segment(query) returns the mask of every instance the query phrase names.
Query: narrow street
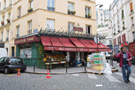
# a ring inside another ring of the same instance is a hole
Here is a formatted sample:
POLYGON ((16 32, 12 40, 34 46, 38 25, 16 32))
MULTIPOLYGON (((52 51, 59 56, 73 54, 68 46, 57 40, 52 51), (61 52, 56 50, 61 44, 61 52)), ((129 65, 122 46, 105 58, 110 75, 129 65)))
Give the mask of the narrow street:
POLYGON ((55 75, 51 75, 51 77, 50 79, 46 79, 46 75, 44 74, 35 74, 21 73, 21 76, 17 76, 16 73, 13 73, 6 75, 2 73, 0 73, 0 82, 1 82, 0 86, 0 90, 135 90, 135 86, 134 88, 135 82, 135 67, 133 64, 132 66, 132 70, 131 79, 130 77, 131 82, 129 83, 128 84, 123 82, 122 74, 121 73, 120 68, 118 68, 119 70, 119 72, 116 72, 111 75, 97 75, 86 73, 68 74, 55 75))

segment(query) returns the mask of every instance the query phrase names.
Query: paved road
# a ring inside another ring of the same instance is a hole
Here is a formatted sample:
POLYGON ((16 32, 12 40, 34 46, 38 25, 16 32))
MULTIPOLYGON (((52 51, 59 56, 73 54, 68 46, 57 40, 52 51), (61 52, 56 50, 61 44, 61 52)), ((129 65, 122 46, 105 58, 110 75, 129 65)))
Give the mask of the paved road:
POLYGON ((0 90, 135 90, 135 86, 134 88, 135 82, 135 78, 133 77, 131 77, 131 82, 127 84, 123 82, 122 75, 121 77, 121 72, 116 72, 118 73, 114 73, 111 75, 98 75, 82 73, 76 74, 69 74, 55 75, 51 75, 51 79, 46 79, 46 75, 36 74, 28 74, 24 73, 20 75, 22 76, 16 76, 16 73, 6 75, 2 73, 0 73, 0 90))

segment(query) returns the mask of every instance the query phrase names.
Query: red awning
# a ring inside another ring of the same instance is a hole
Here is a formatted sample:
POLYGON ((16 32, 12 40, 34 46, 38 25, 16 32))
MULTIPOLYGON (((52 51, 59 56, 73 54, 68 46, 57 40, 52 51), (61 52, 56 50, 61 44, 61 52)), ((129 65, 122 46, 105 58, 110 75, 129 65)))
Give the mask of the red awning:
POLYGON ((75 47, 68 38, 59 38, 59 39, 64 46, 67 47, 75 47))
POLYGON ((68 38, 77 46, 75 47, 80 47, 85 48, 85 46, 76 38, 68 38))
POLYGON ((56 47, 63 47, 63 45, 60 41, 59 38, 55 37, 50 37, 50 40, 53 46, 56 47))
POLYGON ((43 46, 52 46, 51 42, 50 41, 50 37, 41 36, 41 39, 43 46))
POLYGON ((44 46, 44 50, 54 50, 54 47, 44 46))
POLYGON ((79 40, 85 47, 90 48, 96 48, 87 40, 81 39, 79 40))

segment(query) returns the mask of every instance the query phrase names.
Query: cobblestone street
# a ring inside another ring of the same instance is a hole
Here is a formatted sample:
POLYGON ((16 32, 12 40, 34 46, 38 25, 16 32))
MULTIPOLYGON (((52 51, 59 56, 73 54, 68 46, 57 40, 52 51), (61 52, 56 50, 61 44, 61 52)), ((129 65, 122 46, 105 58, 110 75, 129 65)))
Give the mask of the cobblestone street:
POLYGON ((46 79, 46 75, 44 74, 35 74, 21 73, 21 76, 16 76, 16 73, 13 73, 6 75, 2 73, 0 73, 0 90, 135 90, 135 86, 134 88, 135 82, 135 71, 133 68, 135 68, 134 64, 132 67, 132 72, 131 79, 130 77, 131 82, 129 83, 128 84, 123 82, 123 77, 122 79, 121 71, 113 73, 112 75, 97 75, 85 73, 71 74, 52 75, 50 79, 46 79))

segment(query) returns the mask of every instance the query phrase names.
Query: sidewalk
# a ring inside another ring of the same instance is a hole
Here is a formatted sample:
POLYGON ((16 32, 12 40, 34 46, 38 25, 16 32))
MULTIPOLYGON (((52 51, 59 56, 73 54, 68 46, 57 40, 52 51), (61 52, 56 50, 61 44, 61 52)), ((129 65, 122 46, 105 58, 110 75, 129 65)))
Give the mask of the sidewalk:
MULTIPOLYGON (((27 67, 26 73, 37 74, 47 74, 47 69, 36 68, 35 66, 35 72, 33 71, 33 67, 27 67)), ((69 67, 67 70, 67 72, 68 74, 73 73, 82 73, 86 72, 84 67, 69 67)), ((64 66, 63 68, 59 68, 51 69, 50 73, 53 74, 66 74, 66 69, 64 66)), ((119 66, 116 64, 118 63, 114 61, 113 64, 114 68, 115 66, 117 70, 118 68, 118 72, 120 70, 119 66)), ((109 59, 109 63, 110 65, 110 61, 109 59)))

